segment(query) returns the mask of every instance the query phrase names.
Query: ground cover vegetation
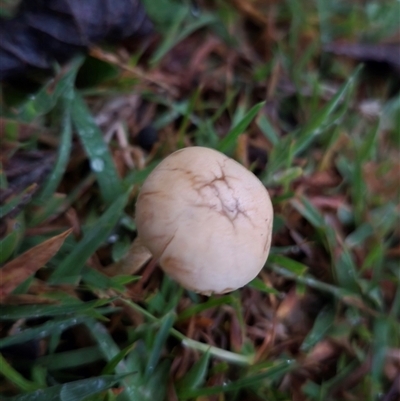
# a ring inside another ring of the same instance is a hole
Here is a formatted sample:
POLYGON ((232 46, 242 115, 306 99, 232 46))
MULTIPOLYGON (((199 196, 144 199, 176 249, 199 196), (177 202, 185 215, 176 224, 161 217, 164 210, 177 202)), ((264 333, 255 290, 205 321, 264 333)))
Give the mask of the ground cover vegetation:
MULTIPOLYGON (((140 39, 92 46, 87 54, 74 56, 67 64, 58 66, 55 77, 22 84, 3 84, 1 93, 0 248, 0 399, 17 401, 143 401, 147 400, 304 401, 394 401, 400 399, 400 235, 399 224, 400 72, 399 1, 389 0, 372 1, 226 0, 205 1, 142 0, 156 30, 140 39), (193 145, 215 148, 238 160, 260 178, 271 194, 275 215, 271 253, 263 270, 249 285, 232 293, 205 297, 183 289, 163 273, 136 239, 134 207, 140 185, 158 163, 175 150, 193 145)), ((12 14, 15 1, 1 1, 3 15, 12 14)))

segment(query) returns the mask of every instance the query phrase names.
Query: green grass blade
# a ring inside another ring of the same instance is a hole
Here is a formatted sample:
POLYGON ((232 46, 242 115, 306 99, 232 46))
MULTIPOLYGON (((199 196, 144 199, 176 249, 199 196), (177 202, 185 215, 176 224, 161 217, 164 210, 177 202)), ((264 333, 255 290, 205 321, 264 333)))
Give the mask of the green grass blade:
POLYGON ((311 330, 307 335, 301 346, 301 351, 307 352, 320 341, 323 339, 331 327, 333 326, 335 317, 335 311, 331 306, 327 306, 321 310, 317 317, 311 330))
MULTIPOLYGON (((254 357, 251 355, 245 355, 239 354, 229 351, 197 341, 187 337, 177 330, 173 328, 170 329, 170 334, 177 339, 182 342, 183 345, 197 351, 203 352, 209 352, 213 356, 217 358, 225 360, 230 362, 234 364, 243 365, 251 365, 254 361, 254 357)), ((124 299, 123 302, 128 306, 134 310, 140 313, 152 322, 157 323, 159 322, 159 319, 137 304, 130 301, 124 299)))
POLYGON ((77 281, 83 267, 88 259, 106 239, 118 221, 126 204, 129 197, 129 190, 126 193, 118 197, 105 212, 85 234, 83 238, 76 246, 73 250, 60 264, 54 272, 50 279, 52 283, 68 282, 73 283, 77 281))
POLYGON ((13 397, 8 400, 12 401, 81 401, 94 394, 97 394, 110 388, 118 384, 123 376, 101 376, 92 378, 75 381, 43 389, 30 393, 13 397))
POLYGON ((37 188, 37 184, 33 184, 31 185, 16 196, 7 203, 1 206, 0 207, 0 219, 4 218, 9 214, 15 210, 21 203, 23 203, 25 198, 27 197, 29 198, 36 189, 37 188))
MULTIPOLYGON (((109 362, 114 361, 122 351, 120 349, 108 332, 108 330, 101 324, 92 319, 87 319, 85 323, 92 336, 98 344, 100 350, 103 355, 105 360, 109 362)), ((126 390, 117 398, 121 401, 142 401, 137 396, 137 387, 134 379, 130 380, 128 378, 123 380, 123 384, 126 390)), ((123 359, 114 367, 117 374, 127 374, 134 373, 136 376, 136 368, 130 370, 123 359)))
POLYGON ((389 344, 389 336, 390 332, 389 327, 389 321, 386 317, 382 317, 375 320, 374 324, 373 333, 373 346, 372 369, 371 373, 372 379, 372 392, 375 396, 383 390, 379 386, 379 384, 383 375, 388 346, 389 344))
POLYGON ((199 304, 194 305, 187 308, 181 312, 178 316, 178 321, 186 320, 192 316, 197 315, 206 310, 215 307, 223 305, 228 305, 232 304, 233 300, 232 295, 226 295, 219 297, 213 297, 209 298, 206 302, 199 304))
POLYGON ((0 374, 6 378, 18 388, 25 392, 33 391, 38 389, 38 385, 26 379, 12 367, 2 355, 0 352, 0 374))
POLYGON ((222 386, 216 386, 197 389, 186 389, 185 391, 181 391, 180 395, 181 399, 186 399, 217 394, 229 392, 251 387, 257 385, 264 380, 273 378, 280 377, 294 369, 295 365, 292 361, 286 361, 272 365, 269 369, 265 369, 263 372, 242 378, 222 386))
POLYGON ((363 218, 364 211, 368 204, 366 196, 367 191, 366 186, 363 175, 363 161, 359 157, 359 155, 357 155, 353 164, 353 173, 351 179, 351 191, 353 207, 355 219, 357 225, 362 222, 363 218))
POLYGON ((320 281, 308 275, 298 275, 289 270, 279 266, 279 265, 272 263, 268 262, 269 267, 273 271, 287 278, 292 279, 301 284, 303 284, 320 291, 329 293, 341 299, 347 296, 355 296, 357 295, 348 291, 335 286, 320 281))
POLYGON ((381 123, 378 119, 374 125, 368 133, 362 145, 360 150, 359 157, 360 163, 364 163, 375 159, 379 145, 379 136, 381 123))
MULTIPOLYGON (((301 130, 296 131, 284 138, 277 141, 273 134, 269 139, 276 143, 269 156, 269 167, 262 177, 264 183, 271 183, 272 177, 275 174, 288 163, 292 164, 290 158, 297 156, 309 148, 316 138, 325 130, 334 123, 338 121, 345 113, 348 108, 346 103, 342 104, 344 97, 350 99, 350 94, 355 85, 356 79, 362 69, 359 66, 352 75, 336 94, 322 109, 315 113, 315 115, 301 130), (288 155, 288 151, 292 146, 292 155, 288 155), (340 105, 342 106, 339 112, 337 110, 340 105)), ((268 127, 264 127, 263 132, 267 131, 270 134, 268 127)))
MULTIPOLYGON (((91 334, 98 344, 99 347, 106 360, 110 361, 117 355, 121 352, 121 351, 112 338, 109 334, 106 328, 101 324, 92 319, 89 319, 85 322, 91 334)), ((124 363, 120 363, 116 368, 117 373, 127 373, 124 363)))
POLYGON ((79 93, 75 93, 71 110, 73 122, 83 146, 89 158, 92 170, 96 176, 102 196, 107 203, 111 203, 116 197, 122 193, 122 185, 109 149, 103 138, 103 134, 95 123, 84 100, 79 93))
POLYGON ((274 288, 266 285, 261 279, 257 278, 254 278, 248 285, 249 287, 268 294, 280 295, 280 292, 274 288))
POLYGON ((164 56, 170 49, 174 47, 174 45, 178 43, 177 37, 179 32, 182 28, 184 21, 188 14, 188 9, 185 7, 179 7, 176 11, 175 17, 164 38, 164 39, 154 53, 151 59, 151 65, 156 65, 164 56))
POLYGON ((193 20, 185 26, 184 22, 187 17, 189 10, 185 7, 180 8, 175 16, 175 20, 173 25, 163 41, 155 52, 150 61, 151 65, 155 65, 159 63, 164 56, 175 46, 189 35, 197 30, 214 23, 218 21, 215 16, 207 13, 203 13, 200 18, 193 20))
MULTIPOLYGON (((167 392, 167 386, 169 378, 170 372, 170 361, 166 360, 160 362, 154 372, 149 378, 143 387, 143 390, 140 392, 141 396, 137 401, 147 401, 164 400, 167 392)), ((130 401, 136 401, 135 399, 130 401)))
POLYGON ((151 0, 143 0, 142 3, 146 10, 147 14, 151 20, 155 25, 157 27, 157 31, 161 31, 163 33, 163 37, 170 35, 170 31, 174 26, 178 18, 177 16, 183 13, 188 16, 189 6, 183 2, 177 2, 169 0, 159 0, 155 2, 151 0))
POLYGON ((154 341, 151 352, 149 356, 145 372, 145 378, 149 378, 153 373, 160 359, 161 353, 164 346, 165 342, 170 334, 170 330, 173 326, 176 316, 174 312, 171 312, 164 316, 162 320, 154 341))
POLYGON ((270 141, 272 145, 276 146, 279 142, 279 137, 274 128, 265 115, 261 115, 257 122, 258 127, 260 128, 266 138, 270 141))
POLYGON ((374 227, 369 223, 364 223, 357 227, 357 229, 348 235, 345 240, 345 245, 350 249, 363 244, 363 242, 374 234, 374 227))
POLYGON ((107 299, 105 300, 101 300, 91 301, 84 303, 79 302, 71 304, 61 305, 22 305, 14 306, 6 305, 2 306, 1 311, 0 320, 32 319, 49 316, 58 316, 68 314, 77 314, 84 313, 100 306, 103 306, 111 301, 107 299))
POLYGON ((55 80, 52 80, 46 85, 35 95, 28 100, 20 109, 17 116, 18 120, 22 122, 29 122, 49 112, 56 104, 60 96, 70 92, 74 84, 77 72, 84 59, 84 56, 78 56, 73 61, 69 69, 61 78, 57 78, 58 80, 54 87, 55 80))
POLYGON ((302 197, 299 199, 293 199, 291 202, 292 206, 311 224, 316 228, 324 228, 325 222, 323 216, 316 207, 314 207, 310 201, 306 197, 302 197))
POLYGON ((50 217, 63 207, 66 201, 64 194, 52 193, 48 198, 41 201, 43 208, 39 209, 36 213, 32 214, 27 224, 29 228, 30 227, 34 227, 46 221, 50 217))
POLYGON ((87 287, 94 289, 101 289, 105 290, 112 287, 112 279, 101 272, 98 271, 89 267, 84 267, 81 272, 82 279, 87 287))
POLYGON ((112 358, 103 369, 102 372, 104 374, 112 374, 121 361, 134 349, 135 345, 136 344, 131 344, 123 349, 112 358))
POLYGON ((132 186, 132 185, 136 185, 142 183, 154 169, 159 163, 159 161, 155 162, 152 162, 147 165, 144 169, 140 170, 135 170, 131 171, 124 177, 123 182, 123 186, 124 188, 128 188, 132 186))
POLYGON ((4 263, 13 253, 16 248, 18 244, 19 235, 18 231, 14 231, 5 236, 4 238, 0 239, 0 264, 4 263))
POLYGON ((56 353, 44 356, 37 359, 36 364, 42 366, 46 367, 50 371, 69 369, 76 368, 102 360, 103 358, 97 346, 91 346, 93 347, 82 348, 70 351, 56 353))
POLYGON ((340 252, 340 253, 337 259, 334 263, 335 275, 337 280, 340 287, 356 293, 359 292, 359 285, 357 281, 359 277, 358 276, 357 268, 349 251, 344 247, 340 252))
POLYGON ((360 65, 354 72, 347 81, 324 107, 319 111, 315 115, 301 130, 296 136, 297 137, 295 151, 296 156, 309 147, 312 142, 326 127, 332 123, 332 119, 331 117, 346 96, 348 96, 356 83, 356 79, 362 68, 360 65))
POLYGON ((219 143, 217 149, 224 153, 230 151, 236 142, 239 136, 246 130, 249 125, 254 119, 258 113, 265 104, 265 102, 260 102, 251 108, 245 115, 228 133, 219 143))
POLYGON ((270 255, 268 259, 268 263, 270 263, 278 265, 286 269, 294 274, 298 276, 302 276, 307 272, 308 268, 307 266, 301 263, 287 257, 279 255, 270 255))
POLYGON ((201 357, 191 368, 184 377, 177 382, 176 387, 179 396, 179 392, 183 392, 186 390, 190 390, 195 389, 204 384, 206 377, 207 377, 208 367, 210 359, 210 354, 206 351, 201 357))
POLYGON ((12 345, 24 343, 34 339, 39 339, 47 337, 55 333, 60 333, 69 328, 75 326, 84 322, 88 318, 82 317, 73 317, 66 319, 55 319, 33 328, 26 329, 20 332, 10 336, 0 339, 0 348, 6 347, 12 345))

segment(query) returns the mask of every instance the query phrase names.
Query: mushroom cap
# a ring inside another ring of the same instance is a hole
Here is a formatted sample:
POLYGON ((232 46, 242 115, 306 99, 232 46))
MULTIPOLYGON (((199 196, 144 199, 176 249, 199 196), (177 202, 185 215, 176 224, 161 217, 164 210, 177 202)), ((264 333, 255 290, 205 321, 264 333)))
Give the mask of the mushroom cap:
POLYGON ((173 153, 163 160, 148 177, 141 188, 136 205, 136 223, 139 236, 144 244, 159 261, 161 268, 169 275, 187 289, 207 295, 232 291, 245 285, 255 277, 265 264, 270 248, 273 217, 273 209, 267 190, 257 177, 236 161, 217 151, 202 147, 188 147, 173 153))

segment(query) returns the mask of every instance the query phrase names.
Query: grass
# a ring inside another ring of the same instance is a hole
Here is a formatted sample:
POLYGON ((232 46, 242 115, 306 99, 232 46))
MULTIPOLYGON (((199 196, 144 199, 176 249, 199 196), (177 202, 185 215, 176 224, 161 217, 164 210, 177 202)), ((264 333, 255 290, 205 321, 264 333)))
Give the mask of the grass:
MULTIPOLYGON (((216 400, 238 401, 335 400, 395 401, 398 397, 400 336, 399 215, 400 101, 398 72, 376 73, 376 65, 324 51, 324 45, 337 41, 382 43, 396 33, 399 3, 393 0, 360 2, 289 1, 285 2, 229 1, 198 2, 164 0, 156 6, 149 0, 143 1, 159 33, 127 55, 116 46, 92 50, 90 56, 76 58, 37 92, 18 96, 5 84, 2 94, 0 197, 1 202, 0 275, 0 398, 8 401, 61 400, 75 401, 216 400), (170 152, 189 145, 210 146, 230 155, 256 173, 271 193, 275 212, 272 251, 261 274, 245 288, 223 296, 204 297, 185 290, 161 272, 154 260, 132 265, 146 256, 129 246, 136 235, 133 207, 140 185, 155 166, 170 152), (139 139, 138 131, 151 125, 158 134, 149 154, 139 139), (90 69, 97 69, 96 79, 90 76, 90 69), (112 275, 106 271, 113 264, 112 275)), ((5 15, 13 3, 6 1, 5 15)))

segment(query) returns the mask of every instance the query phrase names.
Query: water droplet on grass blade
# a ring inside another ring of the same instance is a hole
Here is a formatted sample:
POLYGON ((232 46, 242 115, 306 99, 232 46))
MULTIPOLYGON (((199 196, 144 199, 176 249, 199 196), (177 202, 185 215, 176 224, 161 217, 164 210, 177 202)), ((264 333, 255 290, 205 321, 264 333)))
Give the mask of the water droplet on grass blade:
POLYGON ((101 159, 96 158, 91 161, 91 167, 94 172, 99 172, 103 171, 104 167, 104 161, 101 159))

